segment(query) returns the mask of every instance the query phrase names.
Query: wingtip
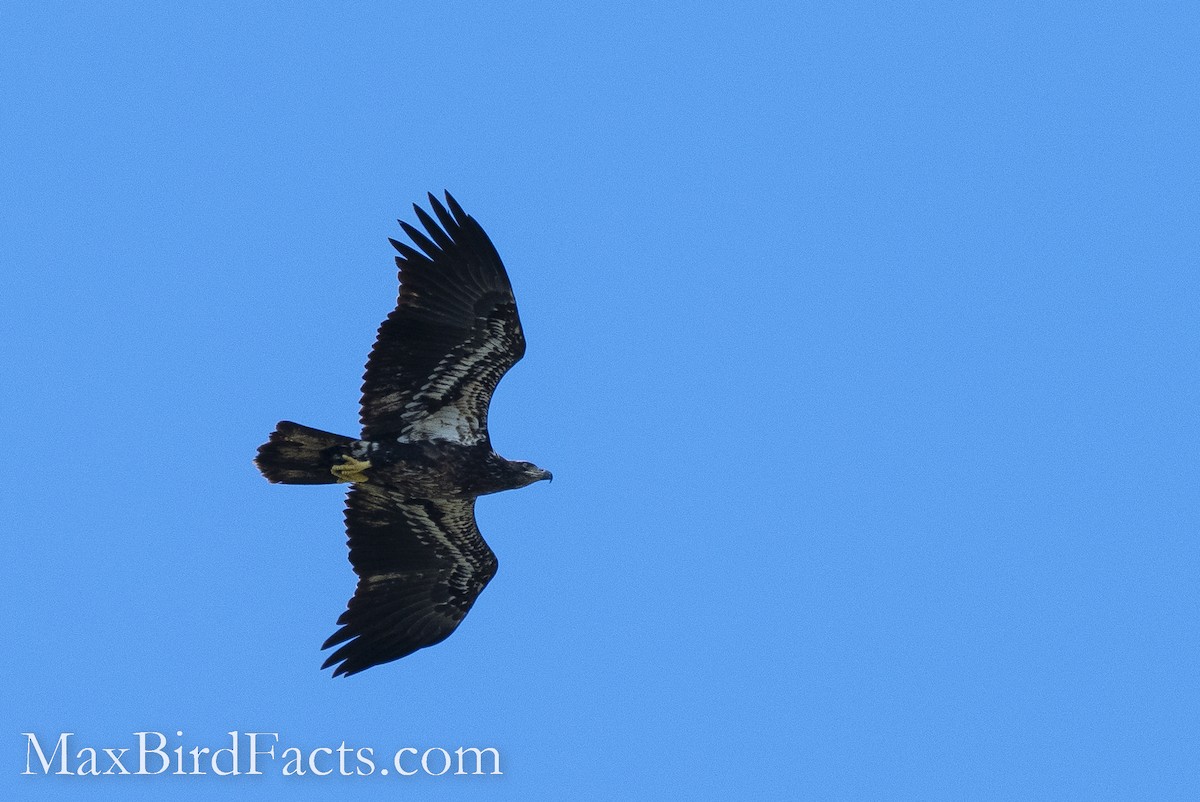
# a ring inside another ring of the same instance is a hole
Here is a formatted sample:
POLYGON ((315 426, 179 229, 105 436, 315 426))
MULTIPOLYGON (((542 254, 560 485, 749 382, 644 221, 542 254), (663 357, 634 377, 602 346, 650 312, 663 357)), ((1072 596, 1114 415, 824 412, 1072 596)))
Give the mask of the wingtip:
POLYGON ((446 208, 442 201, 437 198, 432 192, 426 194, 427 196, 430 207, 436 214, 439 210, 444 212, 446 208))
POLYGON ((455 199, 448 191, 444 191, 446 200, 450 211, 455 218, 461 224, 469 218, 455 199))
POLYGON ((326 660, 322 666, 322 670, 334 667, 331 678, 348 677, 360 672, 365 669, 362 667, 356 667, 348 660, 339 658, 335 656, 332 656, 326 660))
POLYGON ((330 656, 322 663, 321 670, 325 670, 332 667, 334 670, 331 676, 335 678, 348 673, 347 668, 347 664, 336 654, 330 656))

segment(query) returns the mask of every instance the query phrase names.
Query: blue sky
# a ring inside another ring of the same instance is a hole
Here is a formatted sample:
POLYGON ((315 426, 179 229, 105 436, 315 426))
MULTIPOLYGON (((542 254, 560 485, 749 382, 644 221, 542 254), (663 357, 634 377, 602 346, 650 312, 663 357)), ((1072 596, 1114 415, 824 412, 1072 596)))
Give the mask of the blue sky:
POLYGON ((7 798, 264 799, 1194 798, 1200 794, 1197 595, 1200 243, 1195 44, 1200 18, 1192 4, 751 4, 356 4, 329 12, 281 5, 8 4, 0 14, 0 170, 4 435, 5 685, 0 786, 7 798), (482 500, 477 515, 501 568, 462 627, 444 644, 347 680, 330 680, 318 651, 354 586, 342 534, 341 488, 268 486, 250 460, 278 418, 354 434, 362 362, 397 289, 388 238, 426 192, 449 189, 491 235, 512 274, 530 349, 496 394, 490 425, 499 452, 553 469, 555 482, 482 500), (23 777, 28 730, 48 741, 72 731, 74 748, 136 747, 135 731, 164 732, 173 746, 223 748, 229 730, 279 732, 279 748, 373 747, 380 766, 396 748, 496 747, 504 776, 281 777, 282 760, 261 776, 23 777))

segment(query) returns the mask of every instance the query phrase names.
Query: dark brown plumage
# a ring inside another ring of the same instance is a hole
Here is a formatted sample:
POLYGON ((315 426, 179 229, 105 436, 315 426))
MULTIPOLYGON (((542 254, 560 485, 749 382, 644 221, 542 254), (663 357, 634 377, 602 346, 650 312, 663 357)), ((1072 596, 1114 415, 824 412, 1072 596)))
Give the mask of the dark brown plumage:
POLYGON ((397 241, 400 290, 396 309, 383 322, 367 362, 361 401, 362 436, 354 439, 282 421, 258 453, 256 464, 269 481, 296 484, 354 483, 347 499, 346 522, 351 563, 359 577, 358 588, 323 648, 338 647, 324 663, 338 675, 350 675, 442 641, 453 632, 496 571, 497 559, 480 534, 474 519, 475 497, 551 478, 549 473, 529 463, 507 461, 493 452, 487 430, 487 409, 498 381, 525 352, 525 341, 509 279, 496 250, 480 226, 446 193, 446 207, 429 195, 435 219, 415 205, 415 213, 425 232, 403 222, 399 223, 416 247, 397 241))

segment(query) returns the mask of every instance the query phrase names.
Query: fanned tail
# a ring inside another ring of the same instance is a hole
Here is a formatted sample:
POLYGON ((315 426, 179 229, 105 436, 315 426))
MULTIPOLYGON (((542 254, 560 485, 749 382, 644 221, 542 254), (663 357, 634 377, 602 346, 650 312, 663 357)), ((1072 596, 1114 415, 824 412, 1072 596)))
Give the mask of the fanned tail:
POLYGON ((258 449, 255 465, 270 482, 290 484, 330 484, 342 481, 330 471, 341 447, 355 442, 355 438, 335 434, 287 421, 280 421, 266 443, 258 449))

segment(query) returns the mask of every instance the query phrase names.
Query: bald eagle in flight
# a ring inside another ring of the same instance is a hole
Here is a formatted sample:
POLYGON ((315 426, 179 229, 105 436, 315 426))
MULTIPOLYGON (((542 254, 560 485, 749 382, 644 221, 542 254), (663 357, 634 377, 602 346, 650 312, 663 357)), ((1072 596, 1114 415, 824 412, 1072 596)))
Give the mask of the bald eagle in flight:
POLYGON ((524 354, 526 345, 510 281, 498 254, 482 227, 446 192, 446 206, 429 194, 432 216, 414 204, 415 215, 426 231, 399 222, 416 247, 394 240, 400 284, 397 306, 382 324, 365 368, 361 405, 361 438, 341 436, 284 420, 257 451, 256 465, 270 482, 290 484, 350 483, 345 515, 350 561, 358 577, 357 589, 323 649, 338 647, 321 667, 336 666, 332 676, 353 674, 443 641, 457 628, 497 569, 497 560, 478 530, 473 510, 477 496, 523 487, 552 475, 529 462, 509 461, 493 452, 487 428, 488 405, 499 380, 524 354))

